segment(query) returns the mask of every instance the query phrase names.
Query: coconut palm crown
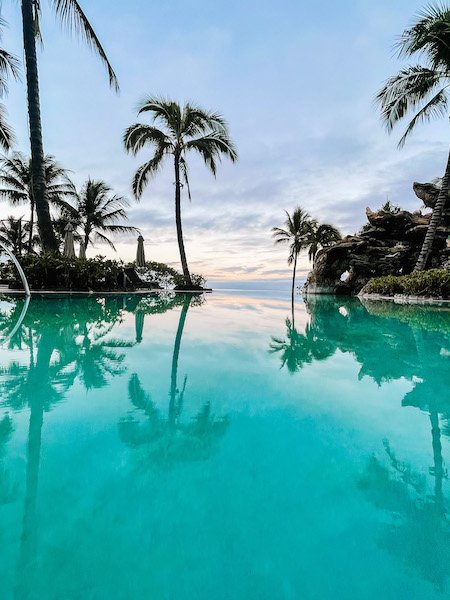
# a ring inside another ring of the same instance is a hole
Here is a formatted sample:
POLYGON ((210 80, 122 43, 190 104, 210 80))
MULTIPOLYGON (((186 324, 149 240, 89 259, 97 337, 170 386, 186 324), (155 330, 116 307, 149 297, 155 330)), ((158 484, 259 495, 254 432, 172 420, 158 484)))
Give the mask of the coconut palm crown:
POLYGON ((135 174, 132 185, 135 198, 140 198, 149 180, 155 176, 161 168, 166 157, 173 156, 175 177, 175 213, 178 245, 185 282, 191 287, 192 283, 185 252, 181 219, 181 190, 184 185, 191 200, 187 155, 191 152, 197 153, 204 161, 207 167, 215 177, 218 164, 224 156, 233 162, 237 160, 237 152, 229 134, 227 125, 222 116, 214 112, 207 111, 191 103, 181 105, 173 100, 155 97, 149 97, 139 105, 138 114, 149 113, 152 118, 153 124, 135 123, 126 130, 124 136, 124 148, 135 155, 146 146, 152 147, 152 153, 148 161, 139 167, 135 174))
POLYGON ((86 248, 95 242, 103 242, 107 244, 115 251, 115 247, 108 235, 112 234, 132 232, 138 231, 135 227, 117 223, 121 220, 127 220, 127 215, 125 209, 129 202, 123 197, 113 194, 111 189, 104 181, 88 179, 77 198, 76 207, 66 212, 66 217, 74 222, 84 242, 86 248))
MULTIPOLYGON (((416 22, 409 28, 404 31, 396 45, 399 57, 401 58, 419 55, 424 63, 406 67, 396 75, 388 79, 383 87, 377 94, 376 99, 380 106, 382 119, 390 133, 398 122, 402 121, 412 114, 412 118, 399 142, 399 147, 403 146, 406 140, 419 123, 447 115, 449 98, 448 91, 450 84, 450 5, 443 3, 429 5, 418 14, 416 22)), ((427 260, 432 248, 437 228, 440 222, 447 198, 450 173, 450 153, 449 155, 442 188, 434 208, 432 217, 415 269, 422 270, 426 267, 427 260)))
POLYGON ((327 247, 342 239, 342 236, 340 232, 335 226, 326 223, 320 224, 315 220, 311 220, 308 235, 307 233, 306 244, 308 248, 308 256, 310 261, 314 261, 318 251, 321 248, 327 247))

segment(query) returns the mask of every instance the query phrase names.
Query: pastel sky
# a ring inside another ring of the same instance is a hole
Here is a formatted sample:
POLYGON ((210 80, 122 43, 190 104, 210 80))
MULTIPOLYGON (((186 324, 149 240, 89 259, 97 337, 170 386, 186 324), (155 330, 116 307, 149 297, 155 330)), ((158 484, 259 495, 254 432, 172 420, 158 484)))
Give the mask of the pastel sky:
MULTIPOLYGON (((338 225, 344 234, 356 232, 365 221, 365 207, 379 208, 387 199, 413 210, 421 207, 412 190, 412 181, 428 181, 442 173, 446 163, 448 124, 445 120, 420 128, 402 152, 396 149, 401 130, 387 136, 372 98, 385 79, 399 70, 401 64, 391 51, 394 41, 425 2, 412 0, 324 0, 320 3, 302 0, 127 0, 82 0, 82 5, 95 28, 118 75, 121 91, 117 96, 108 87, 106 75, 98 59, 77 40, 61 30, 44 0, 42 24, 44 47, 39 55, 45 150, 71 171, 77 186, 89 176, 106 180, 116 192, 130 198, 129 221, 143 230, 147 259, 179 264, 174 222, 173 177, 170 164, 148 187, 139 204, 132 200, 130 185, 133 172, 148 156, 145 150, 135 159, 124 154, 121 140, 124 129, 136 120, 136 104, 147 94, 165 95, 180 101, 193 100, 226 116, 241 159, 234 165, 223 163, 215 180, 195 156, 191 163, 192 202, 184 200, 183 217, 188 257, 192 270, 206 275, 209 281, 228 280, 287 280, 290 276, 285 249, 273 245, 270 228, 282 224, 284 212, 300 205, 318 219, 338 225)), ((29 151, 24 84, 12 82, 6 104, 22 151, 29 151)), ((15 0, 2 0, 2 13, 8 23, 3 42, 5 48, 22 58, 20 8, 15 0)), ((136 247, 135 236, 121 238, 117 244, 119 258, 133 259, 136 247)), ((310 268, 306 258, 301 258, 300 275, 310 268)), ((99 246, 89 253, 110 254, 105 247, 99 246)), ((2 218, 12 212, 8 206, 0 205, 2 218)))

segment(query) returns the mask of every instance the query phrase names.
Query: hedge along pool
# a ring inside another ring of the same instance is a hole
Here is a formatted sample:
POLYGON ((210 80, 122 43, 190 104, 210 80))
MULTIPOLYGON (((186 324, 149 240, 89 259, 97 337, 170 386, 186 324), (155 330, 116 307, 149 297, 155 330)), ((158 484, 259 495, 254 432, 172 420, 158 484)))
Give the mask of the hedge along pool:
MULTIPOLYGON (((167 296, 45 299, 33 298, 20 328, 0 351, 0 554, 1 598, 155 598, 168 599, 381 598, 438 599, 448 597, 450 568, 449 489, 446 465, 449 454, 450 310, 321 297, 305 304, 299 300, 292 316, 289 297, 216 293, 208 297, 167 296)), ((3 338, 12 330, 22 310, 22 300, 4 297, 0 305, 0 328, 3 338)))

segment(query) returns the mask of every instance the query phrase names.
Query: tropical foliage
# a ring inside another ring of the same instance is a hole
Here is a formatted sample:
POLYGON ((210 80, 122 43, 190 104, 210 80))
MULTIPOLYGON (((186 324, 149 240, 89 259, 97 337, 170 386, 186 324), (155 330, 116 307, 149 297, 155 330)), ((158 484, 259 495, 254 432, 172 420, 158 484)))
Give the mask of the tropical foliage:
POLYGON ((199 154, 214 177, 219 163, 224 156, 234 162, 237 158, 237 153, 229 134, 227 124, 221 115, 205 110, 198 106, 188 103, 183 106, 172 100, 154 97, 150 97, 140 104, 138 114, 149 113, 153 119, 153 124, 135 123, 126 130, 124 136, 124 148, 135 155, 146 146, 153 147, 153 152, 149 160, 139 167, 134 177, 132 186, 136 198, 140 198, 149 180, 156 175, 161 168, 166 157, 171 156, 174 162, 175 180, 175 215, 178 243, 183 274, 187 285, 191 288, 193 284, 186 257, 181 220, 181 187, 186 186, 188 197, 191 198, 187 155, 192 152, 199 154))
POLYGON ((392 296, 396 294, 441 298, 450 299, 450 271, 442 269, 431 269, 424 272, 415 272, 408 275, 398 276, 391 275, 372 279, 368 283, 364 289, 364 293, 392 296))
MULTIPOLYGON (((407 67, 389 79, 378 93, 376 98, 381 108, 381 115, 389 133, 397 123, 406 119, 409 114, 413 115, 399 143, 401 147, 418 124, 434 118, 446 116, 448 112, 448 88, 450 84, 450 6, 444 3, 430 4, 420 12, 415 23, 404 31, 396 45, 400 58, 418 55, 423 59, 423 63, 407 67)), ((433 245, 437 229, 439 225, 448 196, 450 172, 450 152, 441 188, 416 266, 416 270, 424 270, 433 245)))
POLYGON ((340 232, 335 226, 328 224, 320 224, 315 220, 311 220, 309 224, 309 231, 306 238, 306 245, 308 248, 308 256, 310 261, 314 261, 317 254, 320 248, 324 248, 332 245, 343 238, 340 232))
MULTIPOLYGON (((19 64, 17 58, 12 55, 2 48, 0 48, 0 98, 3 98, 7 94, 8 86, 8 80, 11 76, 17 80, 19 77, 19 64)), ((6 110, 4 105, 0 102, 0 147, 4 150, 10 150, 14 141, 14 135, 11 128, 7 122, 6 115, 6 110)), ((0 33, 5 24, 4 20, 0 18, 0 33)), ((0 36, 0 43, 1 41, 1 34, 0 36)))
MULTIPOLYGON (((0 158, 0 198, 6 200, 13 206, 28 205, 30 209, 28 251, 32 251, 35 216, 35 201, 32 184, 32 177, 31 158, 27 158, 21 152, 14 152, 11 156, 0 158)), ((66 170, 60 166, 53 156, 47 155, 44 159, 45 178, 47 189, 47 196, 51 206, 61 210, 66 210, 70 207, 69 203, 76 195, 75 188, 66 170)))
POLYGON ((115 247, 109 236, 113 234, 138 232, 137 228, 120 223, 121 220, 127 220, 127 214, 124 207, 128 206, 128 201, 124 198, 113 193, 111 189, 104 181, 89 179, 75 198, 75 206, 65 206, 63 213, 66 219, 70 219, 77 230, 80 237, 84 241, 85 248, 97 242, 104 242, 115 251, 115 247))
MULTIPOLYGON (((22 224, 22 219, 17 219, 11 215, 7 219, 0 221, 0 240, 15 252, 13 253, 20 256, 27 243, 29 244, 29 223, 22 224)), ((31 238, 31 247, 37 242, 37 238, 31 238)))
MULTIPOLYGON (((103 291, 122 289, 123 279, 123 264, 112 260, 107 260, 103 257, 99 256, 93 259, 68 258, 55 253, 45 253, 40 255, 29 254, 22 257, 21 262, 31 288, 36 289, 56 290, 103 291)), ((17 278, 16 270, 11 263, 6 263, 1 269, 2 278, 14 282, 17 278)), ((14 286, 21 284, 17 282, 14 286)))

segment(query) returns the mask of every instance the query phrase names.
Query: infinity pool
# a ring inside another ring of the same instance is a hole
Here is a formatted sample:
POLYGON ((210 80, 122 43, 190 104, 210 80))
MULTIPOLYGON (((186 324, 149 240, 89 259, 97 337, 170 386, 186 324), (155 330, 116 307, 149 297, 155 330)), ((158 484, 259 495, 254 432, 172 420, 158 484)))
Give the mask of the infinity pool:
POLYGON ((32 300, 20 327, 13 331, 24 307, 23 301, 3 298, 0 303, 0 332, 3 339, 14 333, 0 348, 0 599, 6 599, 298 600, 444 599, 450 597, 450 491, 446 465, 450 459, 450 310, 327 298, 304 303, 299 299, 293 316, 288 295, 213 293, 205 299, 163 296, 32 300))

